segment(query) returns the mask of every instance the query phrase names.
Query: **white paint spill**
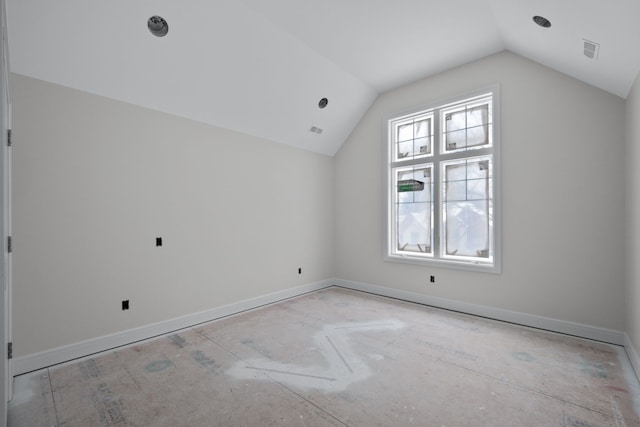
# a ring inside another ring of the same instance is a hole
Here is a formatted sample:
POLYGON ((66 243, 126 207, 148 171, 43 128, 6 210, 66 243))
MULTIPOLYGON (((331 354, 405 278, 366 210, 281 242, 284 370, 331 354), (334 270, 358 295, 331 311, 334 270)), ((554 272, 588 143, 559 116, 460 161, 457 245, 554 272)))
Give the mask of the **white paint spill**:
POLYGON ((349 343, 348 335, 352 333, 369 331, 396 330, 406 327, 404 323, 394 319, 371 322, 353 323, 346 323, 327 325, 319 332, 315 334, 313 339, 317 349, 328 362, 328 366, 301 366, 260 358, 237 362, 227 373, 232 376, 239 379, 270 379, 302 389, 317 389, 327 392, 334 391, 343 391, 351 384, 368 378, 371 374, 370 369, 362 359, 354 353, 349 343))
POLYGON ((626 424, 625 419, 621 412, 618 404, 615 398, 616 397, 610 396, 609 400, 616 423, 616 427, 626 427, 626 424))
POLYGON ((46 375, 47 369, 33 372, 15 377, 14 382, 13 398, 8 407, 14 407, 30 401, 36 396, 42 394, 41 382, 44 380, 48 380, 48 376, 46 375))

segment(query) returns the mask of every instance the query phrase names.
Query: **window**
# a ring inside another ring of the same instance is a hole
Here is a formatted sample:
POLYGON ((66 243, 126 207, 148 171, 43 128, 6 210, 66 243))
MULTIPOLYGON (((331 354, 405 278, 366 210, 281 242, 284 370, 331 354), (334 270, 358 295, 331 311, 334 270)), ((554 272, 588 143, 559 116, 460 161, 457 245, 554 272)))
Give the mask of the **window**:
POLYGON ((494 272, 499 272, 499 182, 498 87, 493 87, 455 100, 388 117, 385 121, 387 136, 385 143, 386 197, 386 229, 385 260, 494 272))

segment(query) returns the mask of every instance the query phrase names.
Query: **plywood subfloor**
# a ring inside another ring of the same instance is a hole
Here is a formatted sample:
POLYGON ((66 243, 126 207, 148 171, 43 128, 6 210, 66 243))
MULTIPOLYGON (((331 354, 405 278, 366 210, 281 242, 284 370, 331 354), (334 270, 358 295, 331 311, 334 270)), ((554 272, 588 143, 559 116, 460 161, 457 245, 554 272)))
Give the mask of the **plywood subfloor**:
POLYGON ((16 378, 14 399, 9 408, 9 426, 297 426, 580 426, 640 426, 638 414, 639 387, 623 348, 335 288, 331 288, 137 345, 16 378))

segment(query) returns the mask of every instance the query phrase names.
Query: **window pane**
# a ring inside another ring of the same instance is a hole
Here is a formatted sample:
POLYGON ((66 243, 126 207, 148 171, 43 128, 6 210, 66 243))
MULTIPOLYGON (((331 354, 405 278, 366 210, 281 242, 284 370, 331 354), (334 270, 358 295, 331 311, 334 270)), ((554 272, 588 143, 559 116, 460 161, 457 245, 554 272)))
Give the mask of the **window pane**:
POLYGON ((407 124, 403 124, 398 126, 397 129, 398 134, 397 137, 397 141, 400 142, 407 141, 411 141, 413 138, 413 123, 409 123, 407 124))
POLYGON ((430 134, 429 126, 430 122, 430 119, 423 119, 415 122, 415 136, 416 138, 429 136, 430 134))
POLYGON ((446 114, 445 117, 446 132, 450 132, 458 130, 466 129, 466 113, 464 107, 458 111, 452 111, 446 114))
POLYGON ((467 109, 467 128, 485 125, 488 123, 488 103, 483 105, 476 106, 467 109))
POLYGON ((398 159, 402 159, 409 158, 410 155, 412 155, 413 149, 413 140, 408 140, 410 141, 399 142, 398 145, 398 150, 397 157, 398 159))
POLYGON ((432 254, 432 219, 433 215, 432 184, 432 165, 421 165, 413 168, 396 169, 396 197, 395 216, 397 247, 398 251, 432 254))
POLYGON ((396 154, 395 155, 396 160, 411 159, 415 157, 430 155, 432 154, 432 139, 433 135, 432 126, 432 115, 427 116, 422 116, 401 121, 394 123, 395 131, 396 154))
POLYGON ((443 143, 443 151, 448 152, 456 150, 462 150, 477 147, 491 145, 491 127, 490 112, 488 100, 485 99, 462 106, 456 106, 442 111, 442 118, 444 122, 443 143))
POLYGON ((415 141, 415 146, 416 150, 415 154, 418 155, 426 155, 431 154, 431 146, 430 137, 424 137, 422 138, 417 138, 415 141))
POLYGON ((480 202, 447 202, 445 207, 447 218, 446 227, 446 241, 445 254, 451 256, 481 257, 486 259, 489 255, 488 240, 488 216, 487 203, 484 201, 480 202))
POLYGON ((398 207, 398 251, 420 252, 431 253, 430 207, 431 205, 427 203, 414 203, 410 204, 400 204, 398 207))
POLYGON ((485 145, 488 143, 490 126, 488 125, 484 125, 467 129, 467 137, 466 146, 471 147, 485 145))
POLYGON ((466 143, 466 129, 458 130, 452 132, 448 132, 446 136, 446 146, 448 151, 452 151, 460 148, 464 148, 466 143))
POLYGON ((459 256, 481 258, 489 258, 491 254, 490 236, 492 224, 491 175, 490 159, 485 157, 459 160, 443 163, 443 194, 444 254, 448 256, 459 256))

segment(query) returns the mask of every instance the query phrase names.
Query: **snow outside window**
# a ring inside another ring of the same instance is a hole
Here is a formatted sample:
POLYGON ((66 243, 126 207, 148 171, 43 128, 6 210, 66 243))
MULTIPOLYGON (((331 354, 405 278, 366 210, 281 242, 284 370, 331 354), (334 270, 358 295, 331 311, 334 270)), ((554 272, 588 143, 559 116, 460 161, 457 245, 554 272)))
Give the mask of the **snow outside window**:
POLYGON ((385 260, 419 263, 495 272, 499 272, 499 222, 498 185, 497 114, 497 87, 464 98, 418 110, 408 114, 393 116, 385 120, 388 136, 385 146, 387 175, 387 200, 385 260))

